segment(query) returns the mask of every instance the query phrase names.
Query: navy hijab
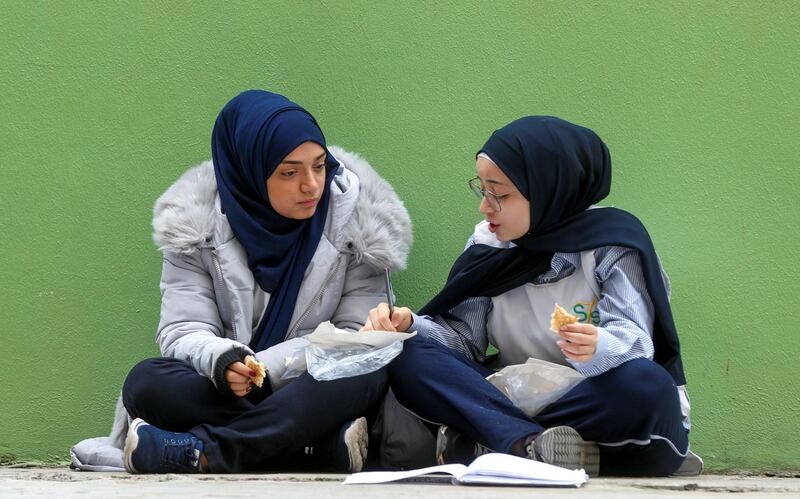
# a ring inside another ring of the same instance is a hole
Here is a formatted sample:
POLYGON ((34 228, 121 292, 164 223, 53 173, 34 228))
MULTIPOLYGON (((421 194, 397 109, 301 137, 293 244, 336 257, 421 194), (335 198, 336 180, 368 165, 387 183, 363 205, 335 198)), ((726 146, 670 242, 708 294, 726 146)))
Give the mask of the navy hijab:
POLYGON ((480 151, 488 155, 509 178, 530 203, 531 231, 514 242, 517 247, 502 249, 477 244, 472 246, 457 259, 442 291, 420 310, 421 314, 435 315, 446 312, 465 299, 474 296, 496 296, 529 282, 549 269, 553 254, 557 252, 574 253, 606 246, 621 246, 639 250, 648 293, 654 305, 656 315, 653 336, 655 350, 654 359, 670 373, 679 386, 685 383, 678 338, 654 246, 646 229, 633 214, 614 208, 587 209, 609 195, 611 180, 611 159, 607 147, 593 131, 554 117, 530 116, 517 120, 494 132, 480 151))
POLYGON ((339 164, 327 149, 322 131, 311 114, 281 95, 259 90, 249 90, 232 99, 220 112, 212 131, 212 157, 221 205, 235 235, 246 251, 249 266, 260 288, 271 294, 266 311, 253 335, 250 345, 255 351, 261 351, 284 340, 288 329, 304 274, 316 250, 324 229, 330 196, 330 185, 339 164), (267 194, 266 182, 283 159, 298 146, 307 141, 315 142, 326 150, 326 177, 324 190, 313 216, 305 221, 285 218, 273 209, 267 194))

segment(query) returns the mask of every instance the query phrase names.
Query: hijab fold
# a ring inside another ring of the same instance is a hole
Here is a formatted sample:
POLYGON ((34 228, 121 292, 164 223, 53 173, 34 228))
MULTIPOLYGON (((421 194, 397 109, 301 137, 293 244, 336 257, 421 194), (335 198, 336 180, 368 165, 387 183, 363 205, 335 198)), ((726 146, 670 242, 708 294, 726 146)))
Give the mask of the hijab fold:
POLYGON ((633 214, 614 208, 588 209, 609 194, 611 183, 611 159, 607 147, 593 131, 554 117, 530 116, 517 120, 494 132, 478 153, 485 153, 510 179, 530 203, 531 231, 513 242, 516 246, 512 248, 496 248, 479 244, 471 246, 456 260, 444 288, 420 310, 419 314, 436 315, 446 312, 468 297, 479 296, 494 297, 529 282, 548 270, 554 252, 573 253, 609 246, 620 246, 636 249, 641 259, 647 290, 655 309, 653 340, 655 350, 654 359, 669 372, 678 385, 685 384, 678 337, 659 263, 652 241, 643 224, 633 214))
POLYGON ((263 350, 284 340, 292 316, 303 277, 323 234, 330 196, 330 185, 339 164, 327 149, 323 133, 311 114, 283 96, 260 90, 249 90, 240 94, 227 103, 218 116, 212 132, 212 156, 221 205, 234 234, 245 250, 250 268, 258 285, 270 295, 266 311, 253 334, 250 346, 255 351, 263 350), (313 216, 305 221, 285 218, 273 209, 268 196, 266 182, 286 156, 300 145, 309 141, 316 143, 326 151, 326 177, 323 193, 313 216))

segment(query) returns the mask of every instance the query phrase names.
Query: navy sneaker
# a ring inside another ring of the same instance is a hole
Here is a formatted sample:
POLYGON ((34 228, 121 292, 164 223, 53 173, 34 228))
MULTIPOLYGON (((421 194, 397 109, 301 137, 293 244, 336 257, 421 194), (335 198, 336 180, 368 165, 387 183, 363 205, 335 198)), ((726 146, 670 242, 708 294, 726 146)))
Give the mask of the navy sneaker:
POLYGON ((304 464, 327 471, 335 472, 354 473, 362 470, 367 457, 368 435, 368 425, 365 417, 361 417, 341 425, 339 430, 328 438, 316 444, 304 448, 305 459, 304 464))
POLYGON ((129 473, 200 473, 200 457, 203 451, 203 442, 190 433, 176 433, 162 430, 145 422, 137 417, 130 425, 125 442, 124 453, 124 466, 129 473))
POLYGON ((447 426, 442 425, 437 432, 436 449, 436 463, 440 465, 447 464, 457 463, 468 465, 478 456, 492 452, 489 448, 473 441, 468 437, 447 426))
POLYGON ((567 426, 560 426, 547 429, 541 433, 531 442, 526 445, 526 454, 530 459, 569 469, 583 468, 589 476, 596 477, 599 472, 599 449, 596 444, 584 441, 576 430, 567 426))

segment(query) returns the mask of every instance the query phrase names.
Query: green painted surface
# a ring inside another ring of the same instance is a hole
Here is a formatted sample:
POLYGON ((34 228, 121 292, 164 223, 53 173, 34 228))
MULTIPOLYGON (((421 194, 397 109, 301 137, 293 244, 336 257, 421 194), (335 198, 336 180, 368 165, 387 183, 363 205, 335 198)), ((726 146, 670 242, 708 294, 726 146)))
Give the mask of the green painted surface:
POLYGON ((800 389, 793 312, 800 299, 797 246, 800 215, 798 45, 800 8, 796 2, 673 2, 473 3, 446 0, 373 6, 376 2, 236 2, 223 9, 213 2, 5 2, 0 20, 0 169, 0 239, 3 358, 0 368, 0 456, 5 460, 60 461, 76 440, 107 433, 119 385, 133 362, 157 352, 153 339, 158 316, 160 257, 149 239, 152 202, 183 169, 208 157, 210 128, 218 109, 240 90, 256 87, 286 93, 315 113, 331 142, 362 153, 394 184, 413 215, 416 239, 408 270, 396 277, 400 302, 419 307, 438 287, 479 215, 464 181, 472 175, 474 153, 492 130, 523 114, 554 114, 594 128, 611 145, 616 178, 610 203, 637 213, 650 229, 673 283, 673 298, 695 410, 692 443, 712 468, 800 468, 800 389))

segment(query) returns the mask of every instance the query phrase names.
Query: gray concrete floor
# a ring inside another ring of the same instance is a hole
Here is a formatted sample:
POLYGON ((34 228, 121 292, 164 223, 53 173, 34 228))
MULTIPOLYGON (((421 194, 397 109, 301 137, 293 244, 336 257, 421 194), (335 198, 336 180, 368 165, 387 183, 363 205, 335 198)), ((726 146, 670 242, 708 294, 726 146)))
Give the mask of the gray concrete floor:
POLYGON ((600 478, 592 479, 580 489, 456 486, 445 483, 403 483, 372 485, 341 485, 344 475, 318 474, 167 475, 130 475, 123 473, 97 473, 72 471, 66 468, 44 467, 0 467, 0 497, 80 497, 139 498, 157 496, 182 497, 271 497, 290 499, 424 498, 492 499, 524 496, 540 498, 562 497, 579 495, 594 498, 627 497, 631 498, 672 497, 726 497, 733 494, 737 497, 800 497, 800 476, 777 477, 735 475, 705 475, 689 478, 637 479, 600 478))

